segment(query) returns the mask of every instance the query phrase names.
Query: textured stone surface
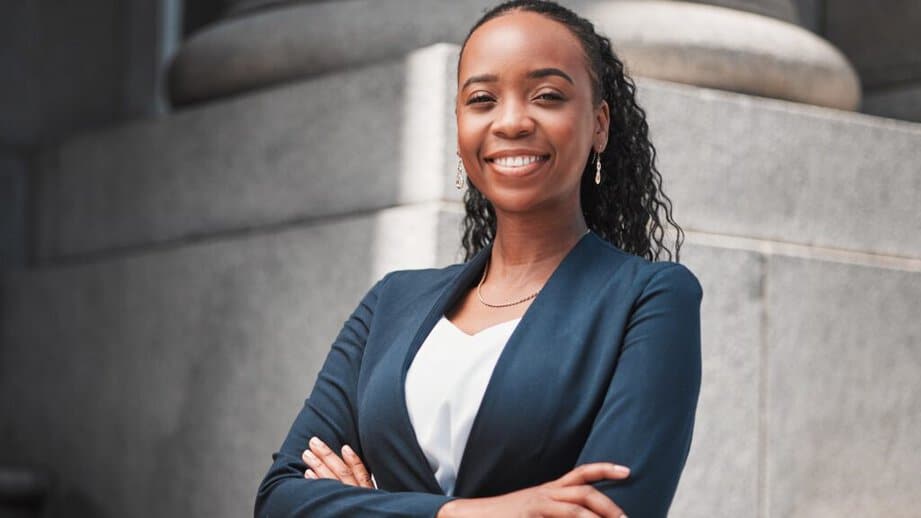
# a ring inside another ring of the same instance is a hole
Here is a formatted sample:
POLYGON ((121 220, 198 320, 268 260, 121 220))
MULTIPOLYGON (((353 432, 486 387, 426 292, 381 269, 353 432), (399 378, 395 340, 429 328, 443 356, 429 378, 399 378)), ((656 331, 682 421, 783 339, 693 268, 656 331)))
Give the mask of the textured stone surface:
POLYGON ((586 17, 593 20, 600 31, 610 36, 615 50, 623 59, 630 73, 640 76, 848 110, 854 110, 859 105, 860 87, 856 74, 842 54, 822 38, 796 25, 767 17, 722 7, 670 1, 617 1, 586 7, 586 17))
POLYGON ((766 409, 767 453, 767 505, 764 516, 815 518, 860 515, 905 518, 917 516, 918 495, 921 489, 917 475, 921 457, 921 393, 918 380, 921 369, 921 322, 917 317, 917 303, 921 298, 921 273, 776 257, 768 262, 767 287, 768 334, 768 393, 766 409))
POLYGON ((454 135, 455 46, 438 45, 413 53, 403 59, 184 112, 157 120, 82 136, 46 153, 41 171, 39 254, 42 258, 60 257, 320 217, 328 217, 423 200, 440 200, 445 189, 453 189, 456 145, 454 135))
POLYGON ((763 346, 763 292, 764 260, 762 255, 754 252, 687 244, 681 249, 681 261, 691 269, 701 282, 704 294, 701 306, 701 338, 703 365, 701 390, 691 451, 670 514, 682 518, 737 517, 757 517, 759 451, 760 357, 763 346))
POLYGON ((257 485, 309 390, 334 337, 363 294, 385 271, 434 265, 438 209, 434 205, 398 208, 320 224, 111 258, 97 262, 5 275, 0 286, 0 395, 0 460, 16 463, 39 463, 51 467, 64 484, 60 491, 79 496, 80 508, 57 516, 240 516, 250 512, 257 485))
POLYGON ((659 170, 663 172, 666 193, 680 200, 679 216, 689 229, 716 233, 909 257, 921 257, 921 242, 911 237, 920 234, 921 179, 917 164, 921 162, 921 125, 795 104, 653 81, 640 81, 639 100, 649 115, 652 138, 659 152, 659 170))

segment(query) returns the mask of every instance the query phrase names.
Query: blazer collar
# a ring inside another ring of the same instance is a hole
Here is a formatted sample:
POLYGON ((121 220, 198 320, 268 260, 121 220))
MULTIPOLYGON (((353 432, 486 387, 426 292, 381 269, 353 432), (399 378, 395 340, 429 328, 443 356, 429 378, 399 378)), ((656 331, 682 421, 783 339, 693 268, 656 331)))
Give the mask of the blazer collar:
MULTIPOLYGON (((599 255, 597 248, 605 241, 593 233, 589 232, 578 241, 562 260, 525 312, 502 351, 487 385, 481 404, 474 419, 458 471, 454 492, 455 497, 472 494, 488 474, 481 468, 470 463, 477 461, 476 456, 485 454, 490 445, 478 443, 480 429, 497 416, 488 415, 492 407, 490 403, 502 389, 503 374, 509 371, 517 350, 526 345, 522 337, 527 334, 528 328, 539 324, 541 316, 559 307, 568 307, 572 299, 578 297, 579 290, 573 290, 572 281, 599 255)), ((443 290, 412 339, 402 366, 399 381, 400 405, 404 429, 408 434, 418 464, 411 468, 421 479, 428 492, 444 494, 430 468, 424 453, 416 438, 406 405, 405 383, 408 370, 418 350, 437 322, 481 276, 493 248, 491 242, 471 258, 443 290)), ((586 278, 586 287, 599 280, 586 278)))

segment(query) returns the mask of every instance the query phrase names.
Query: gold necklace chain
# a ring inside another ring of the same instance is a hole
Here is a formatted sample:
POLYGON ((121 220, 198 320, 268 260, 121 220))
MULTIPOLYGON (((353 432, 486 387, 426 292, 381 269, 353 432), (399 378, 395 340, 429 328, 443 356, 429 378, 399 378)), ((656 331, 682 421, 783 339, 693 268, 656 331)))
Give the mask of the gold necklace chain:
POLYGON ((532 294, 526 297, 514 302, 502 304, 494 304, 486 302, 481 295, 481 287, 484 283, 489 266, 489 260, 487 260, 483 275, 477 287, 476 293, 478 298, 481 303, 489 307, 495 308, 499 308, 513 306, 530 300, 536 297, 540 291, 540 289, 532 294))
MULTIPOLYGON (((483 274, 479 283, 476 291, 478 299, 481 303, 489 307, 498 308, 508 307, 520 304, 534 298, 538 295, 542 288, 530 295, 519 300, 513 302, 501 304, 493 304, 485 301, 482 296, 481 292, 481 288, 485 280, 489 268, 490 260, 487 259, 483 274)), ((590 229, 588 229, 584 235, 589 233, 590 229)))

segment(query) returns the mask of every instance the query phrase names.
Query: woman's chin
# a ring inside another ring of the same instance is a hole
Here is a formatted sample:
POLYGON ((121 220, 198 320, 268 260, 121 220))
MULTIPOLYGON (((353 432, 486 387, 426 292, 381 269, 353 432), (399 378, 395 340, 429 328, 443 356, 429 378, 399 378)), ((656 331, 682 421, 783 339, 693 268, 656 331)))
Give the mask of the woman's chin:
POLYGON ((506 213, 530 213, 541 210, 541 207, 546 205, 543 199, 536 194, 540 194, 532 189, 513 189, 505 188, 496 190, 492 193, 492 197, 488 197, 495 210, 506 213))

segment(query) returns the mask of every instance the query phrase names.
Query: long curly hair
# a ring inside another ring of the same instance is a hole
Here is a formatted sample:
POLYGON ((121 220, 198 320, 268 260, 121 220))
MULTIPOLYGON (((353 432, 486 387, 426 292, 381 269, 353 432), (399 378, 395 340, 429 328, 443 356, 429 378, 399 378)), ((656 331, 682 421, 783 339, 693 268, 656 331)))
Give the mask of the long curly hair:
MULTIPOLYGON (((590 153, 581 178, 580 197, 583 214, 589 229, 622 250, 652 260, 659 260, 663 250, 672 261, 672 251, 663 244, 665 233, 660 215, 677 230, 673 261, 678 262, 680 246, 684 240, 684 232, 672 218, 671 201, 661 189, 662 178, 655 164, 656 150, 649 138, 645 112, 636 102, 634 81, 625 73, 624 63, 613 52, 609 38, 598 34, 591 22, 555 2, 544 0, 510 0, 490 9, 473 25, 463 42, 461 53, 475 30, 488 21, 511 11, 528 11, 538 13, 563 24, 579 39, 584 50, 591 80, 594 105, 599 106, 602 99, 608 102, 610 113, 610 126, 607 146, 601 155, 603 180, 599 186, 594 183, 595 167, 590 153)), ((496 216, 493 206, 473 184, 469 182, 464 196, 465 212, 462 243, 467 261, 495 238, 496 216)))

